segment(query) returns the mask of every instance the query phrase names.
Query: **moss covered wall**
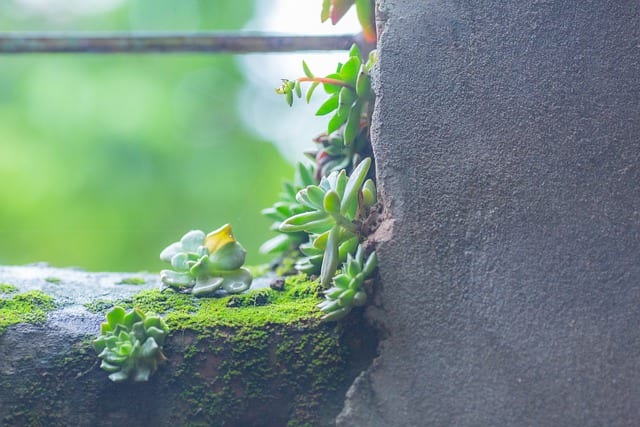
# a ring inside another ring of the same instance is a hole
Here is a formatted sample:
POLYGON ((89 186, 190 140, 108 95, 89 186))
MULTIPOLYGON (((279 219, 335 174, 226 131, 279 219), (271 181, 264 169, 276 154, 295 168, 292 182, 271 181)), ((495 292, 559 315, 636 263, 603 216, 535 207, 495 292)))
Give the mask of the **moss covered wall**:
MULTIPOLYGON (((87 426, 123 424, 128 425, 241 426, 302 426, 330 425, 342 406, 345 391, 354 378, 371 360, 376 344, 372 334, 360 321, 357 312, 342 325, 320 323, 315 305, 318 301, 318 285, 300 276, 287 279, 283 291, 262 288, 243 295, 218 299, 194 299, 189 295, 159 292, 152 284, 134 289, 127 295, 112 300, 96 285, 95 294, 103 297, 83 301, 82 305, 56 300, 58 305, 43 324, 17 324, 8 328, 0 337, 0 419, 5 425, 87 426), (91 343, 105 312, 116 303, 157 312, 163 316, 172 330, 163 349, 169 360, 146 384, 114 384, 101 369, 91 343)), ((65 286, 64 279, 55 286, 65 286)))

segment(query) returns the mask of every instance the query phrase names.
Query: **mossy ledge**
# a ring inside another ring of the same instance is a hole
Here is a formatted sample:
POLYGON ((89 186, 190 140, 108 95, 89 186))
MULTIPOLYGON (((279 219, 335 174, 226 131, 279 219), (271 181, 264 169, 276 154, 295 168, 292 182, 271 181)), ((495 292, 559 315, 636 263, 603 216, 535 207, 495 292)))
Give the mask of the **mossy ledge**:
MULTIPOLYGON (((340 325, 320 322, 316 305, 319 300, 318 283, 303 276, 288 277, 282 292, 265 287, 243 294, 217 299, 195 299, 191 295, 160 291, 152 285, 158 280, 143 275, 147 284, 126 296, 112 299, 106 295, 51 313, 45 325, 20 324, 10 327, 0 338, 0 357, 9 356, 0 362, 0 421, 4 425, 104 425, 265 426, 314 426, 333 425, 335 417, 342 407, 346 390, 356 376, 369 365, 376 347, 374 334, 365 326, 360 313, 356 312, 340 325), (116 303, 128 307, 134 306, 161 314, 172 329, 163 349, 169 360, 146 384, 113 384, 99 368, 91 343, 104 312, 116 303)), ((63 279, 55 288, 65 287, 65 275, 55 275, 63 279)), ((0 281, 4 280, 0 267, 0 281)))

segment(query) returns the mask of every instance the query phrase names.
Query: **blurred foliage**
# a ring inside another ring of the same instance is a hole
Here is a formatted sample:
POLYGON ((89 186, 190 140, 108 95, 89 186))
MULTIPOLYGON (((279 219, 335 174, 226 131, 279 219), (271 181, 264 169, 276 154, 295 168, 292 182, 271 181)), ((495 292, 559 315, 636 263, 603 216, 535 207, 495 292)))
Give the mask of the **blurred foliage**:
MULTIPOLYGON (((160 270, 159 252, 177 236, 193 228, 209 229, 221 223, 233 222, 236 236, 248 250, 247 263, 263 262, 256 248, 269 236, 268 223, 258 212, 278 194, 281 177, 291 175, 292 167, 283 161, 273 146, 252 136, 238 118, 236 93, 244 82, 233 57, 226 55, 149 55, 102 56, 52 55, 0 57, 0 265, 45 261, 57 266, 78 266, 93 270, 160 270)), ((0 6, 0 25, 4 31, 32 31, 227 30, 240 28, 253 14, 252 0, 153 0, 125 1, 108 11, 60 19, 60 15, 21 11, 19 5, 47 2, 13 0, 0 6)))

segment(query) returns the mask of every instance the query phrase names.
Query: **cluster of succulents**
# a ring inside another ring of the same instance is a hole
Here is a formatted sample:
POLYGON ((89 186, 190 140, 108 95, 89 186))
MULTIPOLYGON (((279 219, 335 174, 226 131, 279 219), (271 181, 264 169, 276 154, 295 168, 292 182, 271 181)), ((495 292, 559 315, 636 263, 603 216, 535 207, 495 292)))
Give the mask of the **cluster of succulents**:
POLYGON ((349 178, 345 171, 333 172, 327 177, 323 177, 319 185, 311 185, 299 191, 296 196, 297 200, 310 210, 291 216, 281 223, 279 231, 288 232, 296 232, 303 231, 309 234, 311 238, 310 244, 300 248, 309 255, 308 263, 317 264, 321 257, 321 283, 326 286, 334 275, 340 259, 340 246, 344 247, 343 251, 348 253, 350 248, 355 249, 358 237, 356 219, 363 208, 374 204, 376 200, 376 190, 372 180, 366 178, 372 159, 366 158, 358 165, 349 178), (322 250, 322 254, 317 254, 318 250, 322 250))
POLYGON ((135 308, 127 313, 122 307, 116 306, 106 314, 106 322, 102 323, 100 336, 93 341, 94 348, 98 353, 98 357, 102 359, 101 368, 109 373, 109 379, 115 382, 131 381, 136 382, 145 382, 157 369, 159 364, 163 363, 166 359, 162 351, 165 338, 168 332, 168 328, 164 321, 158 316, 150 313, 146 314, 135 308))
POLYGON ((180 241, 174 243, 165 248, 160 255, 161 260, 171 264, 172 269, 162 270, 160 275, 163 285, 181 291, 190 292, 196 296, 211 295, 219 296, 242 292, 250 288, 252 277, 250 271, 242 267, 245 261, 246 251, 233 237, 231 226, 227 224, 206 235, 202 230, 192 230, 185 234, 180 241))
MULTIPOLYGON (((308 185, 296 194, 296 212, 285 208, 287 200, 280 201, 281 210, 276 214, 275 210, 267 211, 279 222, 278 231, 295 234, 301 256, 294 265, 297 270, 311 274, 319 274, 321 285, 328 289, 333 280, 334 286, 325 293, 326 300, 318 306, 325 313, 324 320, 336 320, 350 311, 353 306, 365 304, 366 292, 361 288, 365 278, 373 273, 376 263, 375 252, 369 256, 366 269, 360 264, 360 271, 349 287, 345 289, 345 273, 335 276, 340 264, 345 272, 349 267, 354 272, 358 264, 358 256, 363 257, 359 225, 368 208, 376 203, 376 189, 372 179, 366 179, 371 165, 371 159, 365 156, 371 151, 368 135, 370 107, 373 101, 370 74, 377 58, 373 50, 365 62, 358 46, 352 45, 347 61, 338 65, 335 72, 323 77, 315 76, 304 61, 302 65, 304 76, 293 80, 284 79, 276 92, 285 96, 286 102, 291 106, 296 98, 303 98, 302 83, 310 83, 305 98, 309 102, 316 88, 321 85, 328 96, 315 113, 319 116, 329 116, 326 131, 314 140, 317 149, 305 154, 315 162, 315 178, 320 183, 308 185), (308 239, 307 243, 300 243, 300 232, 307 233, 308 239)), ((324 0, 321 21, 329 19, 335 24, 351 6, 355 5, 363 30, 363 34, 368 41, 375 42, 375 28, 373 24, 373 2, 369 0, 324 0)))
POLYGON ((318 307, 325 313, 322 319, 327 321, 332 320, 338 320, 348 314, 354 306, 361 306, 365 304, 367 295, 363 285, 365 279, 371 275, 377 266, 377 256, 373 251, 365 261, 363 247, 359 245, 354 255, 348 253, 346 262, 343 265, 343 269, 340 274, 336 275, 333 280, 333 287, 324 292, 326 299, 318 307))

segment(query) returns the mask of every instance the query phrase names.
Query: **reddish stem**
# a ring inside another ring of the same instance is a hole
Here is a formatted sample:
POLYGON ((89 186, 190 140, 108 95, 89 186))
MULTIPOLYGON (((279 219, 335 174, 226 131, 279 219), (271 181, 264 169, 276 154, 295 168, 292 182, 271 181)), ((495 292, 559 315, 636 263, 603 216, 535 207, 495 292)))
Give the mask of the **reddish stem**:
POLYGON ((330 84, 338 86, 350 88, 356 90, 353 86, 348 84, 341 80, 331 78, 315 77, 301 77, 297 79, 300 82, 314 82, 326 84, 330 84))

